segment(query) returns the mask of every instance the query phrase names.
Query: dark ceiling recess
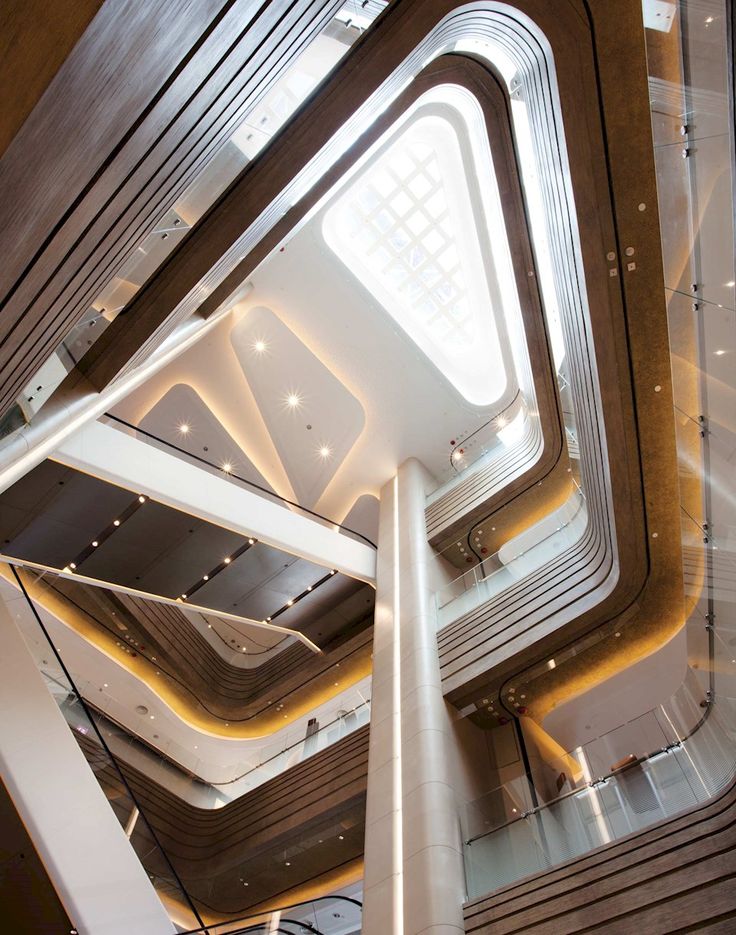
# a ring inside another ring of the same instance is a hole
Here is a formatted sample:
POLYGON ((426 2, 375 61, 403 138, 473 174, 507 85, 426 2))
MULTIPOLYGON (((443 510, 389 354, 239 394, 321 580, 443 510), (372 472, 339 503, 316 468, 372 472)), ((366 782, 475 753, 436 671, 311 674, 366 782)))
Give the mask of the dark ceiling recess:
POLYGON ((128 491, 47 459, 0 495, 0 535, 2 552, 11 557, 48 566, 171 599, 194 604, 258 621, 278 620, 279 626, 301 631, 320 646, 366 615, 366 603, 373 604, 373 589, 342 574, 263 543, 252 536, 244 536, 163 505, 135 491, 128 491))
POLYGON ((3 930, 21 935, 30 935, 34 933, 69 933, 72 927, 64 909, 28 834, 4 785, 0 781, 0 867, 0 904, 2 908, 3 930))

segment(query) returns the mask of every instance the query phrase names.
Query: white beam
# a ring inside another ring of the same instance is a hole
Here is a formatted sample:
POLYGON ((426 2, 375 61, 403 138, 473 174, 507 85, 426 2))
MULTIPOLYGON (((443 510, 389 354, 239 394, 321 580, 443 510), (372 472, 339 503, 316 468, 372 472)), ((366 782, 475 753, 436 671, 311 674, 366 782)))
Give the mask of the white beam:
POLYGON ((124 935, 133 931, 141 935, 158 935, 175 931, 148 878, 41 675, 5 603, 0 596, 0 706, 6 714, 0 721, 0 766, 9 793, 73 925, 82 935, 124 935))
POLYGON ((374 549, 341 533, 333 526, 323 525, 238 485, 236 481, 220 477, 108 425, 94 422, 86 424, 51 454, 54 460, 153 499, 159 502, 245 536, 252 536, 267 544, 370 584, 375 584, 376 554, 374 549))

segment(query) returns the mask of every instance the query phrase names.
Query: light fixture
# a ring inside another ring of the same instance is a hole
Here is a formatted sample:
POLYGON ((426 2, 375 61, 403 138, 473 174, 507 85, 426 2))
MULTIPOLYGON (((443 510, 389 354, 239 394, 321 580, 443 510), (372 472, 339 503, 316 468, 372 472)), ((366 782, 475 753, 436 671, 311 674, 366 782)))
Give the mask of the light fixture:
POLYGON ((207 581, 209 580, 209 576, 208 575, 204 575, 203 577, 203 581, 207 581))
POLYGON ((288 600, 286 606, 292 606, 294 602, 293 600, 288 600))
POLYGON ((287 395, 286 399, 286 403, 289 408, 294 409, 298 408, 301 404, 301 397, 297 392, 292 392, 287 395))
POLYGON ((344 840, 344 836, 342 835, 340 835, 338 836, 339 840, 344 840))
POLYGON ((77 566, 76 565, 73 561, 72 563, 70 563, 69 567, 71 570, 75 570, 77 566))
POLYGON ((319 450, 320 457, 324 460, 328 459, 331 455, 332 451, 330 447, 326 445, 322 445, 319 450))
POLYGON ((225 559, 224 557, 224 564, 226 564, 226 565, 231 563, 231 559, 230 557, 226 557, 225 559))
POLYGON ((113 522, 114 527, 118 527, 119 526, 121 522, 119 519, 115 519, 113 522))
POLYGON ((335 575, 337 572, 337 570, 336 569, 332 569, 330 573, 331 575, 335 575))
POLYGON ((108 687, 108 683, 103 683, 103 687, 106 688, 108 687))
POLYGON ((715 356, 722 356, 726 354, 728 352, 724 349, 718 349, 714 352, 715 356))
POLYGON ((156 718, 155 717, 154 715, 150 715, 150 719, 152 720, 156 718))
POLYGON ((181 595, 182 599, 186 599, 187 597, 188 596, 184 593, 181 595))
POLYGON ((253 545, 254 543, 254 539, 249 537, 248 542, 249 545, 253 545))
POLYGON ((93 540, 91 544, 93 548, 94 547, 98 547, 99 543, 97 540, 93 540))
POLYGON ((499 429, 503 429, 508 424, 508 420, 503 416, 498 416, 495 421, 496 421, 496 427, 499 429))
POLYGON ((736 285, 736 281, 729 281, 725 283, 725 287, 730 288, 734 288, 736 285))
POLYGON ((138 498, 139 503, 143 504, 144 503, 146 502, 146 498, 144 495, 140 495, 138 498))
POLYGON ((180 433, 185 435, 189 433, 190 429, 190 427, 188 423, 181 423, 178 428, 180 433))
POLYGON ((253 344, 253 349, 257 354, 262 354, 267 350, 267 345, 265 341, 261 339, 257 339, 253 344))
POLYGON ((226 473, 231 473, 233 466, 231 462, 227 461, 222 464, 222 470, 226 473))
POLYGON ((311 585, 307 587, 307 591, 310 592, 312 591, 312 587, 311 585))
POLYGON ((272 619, 270 616, 266 618, 266 622, 271 622, 271 618, 272 619))

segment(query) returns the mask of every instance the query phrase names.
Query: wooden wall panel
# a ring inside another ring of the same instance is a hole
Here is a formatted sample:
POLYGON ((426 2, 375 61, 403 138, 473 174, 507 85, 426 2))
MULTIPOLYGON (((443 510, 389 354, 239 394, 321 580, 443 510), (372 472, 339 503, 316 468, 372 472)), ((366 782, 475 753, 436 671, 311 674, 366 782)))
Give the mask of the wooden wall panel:
POLYGON ((38 102, 43 93, 104 0, 57 0, 51 4, 46 0, 6 0, 0 7, 0 86, 3 90, 2 113, 0 120, 0 157, 38 102))

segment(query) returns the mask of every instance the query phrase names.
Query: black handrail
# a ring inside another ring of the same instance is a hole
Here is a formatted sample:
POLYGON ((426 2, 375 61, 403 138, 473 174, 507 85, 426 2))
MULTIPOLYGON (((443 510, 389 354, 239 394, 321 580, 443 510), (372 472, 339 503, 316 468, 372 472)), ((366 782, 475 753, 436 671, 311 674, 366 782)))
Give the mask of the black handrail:
POLYGON ((463 439, 457 442, 452 449, 450 453, 450 464, 458 475, 461 473, 455 462, 454 454, 459 449, 461 445, 467 445, 470 439, 489 426, 505 412, 513 406, 521 394, 521 390, 518 388, 516 393, 510 402, 504 407, 496 413, 488 420, 463 439))
MULTIPOLYGON (((275 912, 285 912, 322 902, 331 901, 342 901, 358 907, 362 913, 363 903, 355 898, 339 895, 324 896, 256 913, 252 913, 246 916, 231 920, 224 920, 180 933, 180 935, 210 935, 210 930, 227 925, 238 925, 258 918, 260 921, 243 929, 232 931, 227 935, 240 935, 244 932, 251 931, 257 931, 257 926, 263 924, 263 918, 275 912)), ((298 920, 290 920, 284 919, 280 921, 303 926, 306 924, 298 920)), ((318 932, 312 926, 311 932, 318 932)))
POLYGON ((363 534, 284 497, 250 480, 243 478, 231 471, 224 472, 222 467, 206 459, 148 431, 108 412, 104 412, 105 417, 126 427, 185 456, 208 466, 221 473, 253 488, 263 494, 276 499, 289 506, 302 511, 330 525, 335 526, 352 536, 359 538, 374 549, 377 549, 377 545, 363 534))

